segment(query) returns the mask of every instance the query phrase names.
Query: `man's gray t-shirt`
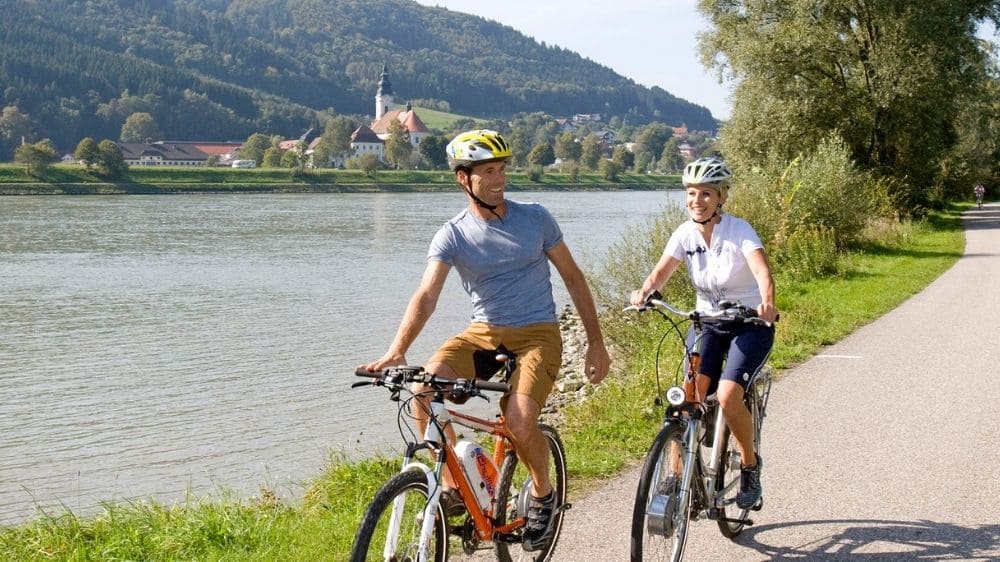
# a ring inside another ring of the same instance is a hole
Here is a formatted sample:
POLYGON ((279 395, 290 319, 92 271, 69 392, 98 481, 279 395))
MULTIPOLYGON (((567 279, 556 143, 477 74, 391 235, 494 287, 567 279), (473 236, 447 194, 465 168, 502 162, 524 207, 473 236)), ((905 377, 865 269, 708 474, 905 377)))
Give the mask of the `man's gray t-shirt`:
POLYGON ((441 227, 432 240, 427 259, 442 262, 458 270, 464 288, 471 298, 473 307, 471 320, 502 326, 524 326, 537 323, 557 321, 550 277, 549 262, 546 253, 562 241, 562 233, 552 215, 540 204, 507 200, 507 214, 503 219, 483 220, 465 209, 441 227))

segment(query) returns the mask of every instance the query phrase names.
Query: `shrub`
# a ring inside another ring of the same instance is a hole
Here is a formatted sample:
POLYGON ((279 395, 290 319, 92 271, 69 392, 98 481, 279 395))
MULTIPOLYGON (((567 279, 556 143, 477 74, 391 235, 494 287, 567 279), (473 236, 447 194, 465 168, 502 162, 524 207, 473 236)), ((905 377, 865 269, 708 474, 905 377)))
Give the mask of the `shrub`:
MULTIPOLYGON (((860 239, 868 221, 887 215, 891 207, 888 195, 889 181, 877 179, 857 169, 851 160, 847 145, 837 136, 830 136, 813 153, 800 156, 787 165, 770 163, 746 172, 739 171, 730 206, 735 214, 747 219, 754 227, 772 253, 784 251, 784 245, 793 237, 798 237, 796 253, 808 247, 820 247, 818 240, 831 236, 837 249, 841 249, 860 239), (822 235, 796 233, 820 229, 822 235)), ((821 256, 816 261, 825 261, 821 256)))
POLYGON ((528 179, 533 182, 540 182, 542 178, 543 174, 543 169, 541 165, 536 165, 528 166, 526 173, 528 179))
POLYGON ((804 280, 837 273, 838 267, 838 253, 832 229, 817 226, 798 230, 789 235, 783 246, 777 248, 773 255, 773 267, 784 275, 794 279, 804 280))

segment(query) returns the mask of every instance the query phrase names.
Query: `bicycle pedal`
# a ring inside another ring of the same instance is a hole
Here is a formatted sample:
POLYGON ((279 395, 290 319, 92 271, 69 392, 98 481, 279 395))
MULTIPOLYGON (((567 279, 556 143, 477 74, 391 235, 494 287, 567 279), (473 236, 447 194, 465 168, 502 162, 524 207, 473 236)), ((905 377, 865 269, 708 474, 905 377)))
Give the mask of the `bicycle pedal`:
POLYGON ((493 538, 493 541, 498 543, 515 544, 519 544, 523 542, 521 536, 517 534, 513 533, 496 533, 493 538))

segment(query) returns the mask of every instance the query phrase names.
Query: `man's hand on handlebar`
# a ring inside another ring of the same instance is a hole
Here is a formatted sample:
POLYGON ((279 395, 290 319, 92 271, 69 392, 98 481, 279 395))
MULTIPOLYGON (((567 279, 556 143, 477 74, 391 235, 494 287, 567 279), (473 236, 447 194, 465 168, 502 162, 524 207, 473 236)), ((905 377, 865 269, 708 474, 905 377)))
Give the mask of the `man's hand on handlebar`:
POLYGON ((379 372, 387 368, 395 366, 405 365, 407 364, 405 356, 401 354, 395 354, 391 352, 388 352, 377 360, 369 363, 360 365, 358 368, 370 372, 379 372))

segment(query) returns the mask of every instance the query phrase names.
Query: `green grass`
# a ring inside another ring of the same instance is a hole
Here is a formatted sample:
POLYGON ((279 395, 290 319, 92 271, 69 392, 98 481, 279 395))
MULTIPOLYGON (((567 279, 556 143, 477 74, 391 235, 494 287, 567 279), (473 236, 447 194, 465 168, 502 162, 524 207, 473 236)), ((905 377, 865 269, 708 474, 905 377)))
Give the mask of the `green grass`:
MULTIPOLYGON (((103 514, 81 518, 70 514, 39 517, 21 526, 0 529, 0 560, 337 560, 344 560, 365 505, 397 466, 396 459, 374 459, 353 464, 334 457, 326 471, 314 479, 301 500, 285 504, 262 493, 263 499, 241 500, 225 497, 191 501, 175 507, 150 504, 106 505, 103 514)), ((963 253, 964 237, 956 207, 909 228, 893 242, 861 247, 843 258, 839 275, 800 283, 777 278, 779 305, 782 315, 772 360, 778 369, 787 369, 888 311, 922 289, 950 267, 963 253)), ((664 325, 650 315, 629 328, 647 337, 633 359, 616 357, 616 371, 584 403, 567 409, 568 418, 560 431, 567 446, 572 494, 577 496, 641 458, 660 421, 660 411, 652 405, 654 390, 651 361, 655 344, 664 325)), ((663 364, 674 365, 677 357, 666 357, 663 364)), ((620 320, 607 325, 623 325, 620 320)))

